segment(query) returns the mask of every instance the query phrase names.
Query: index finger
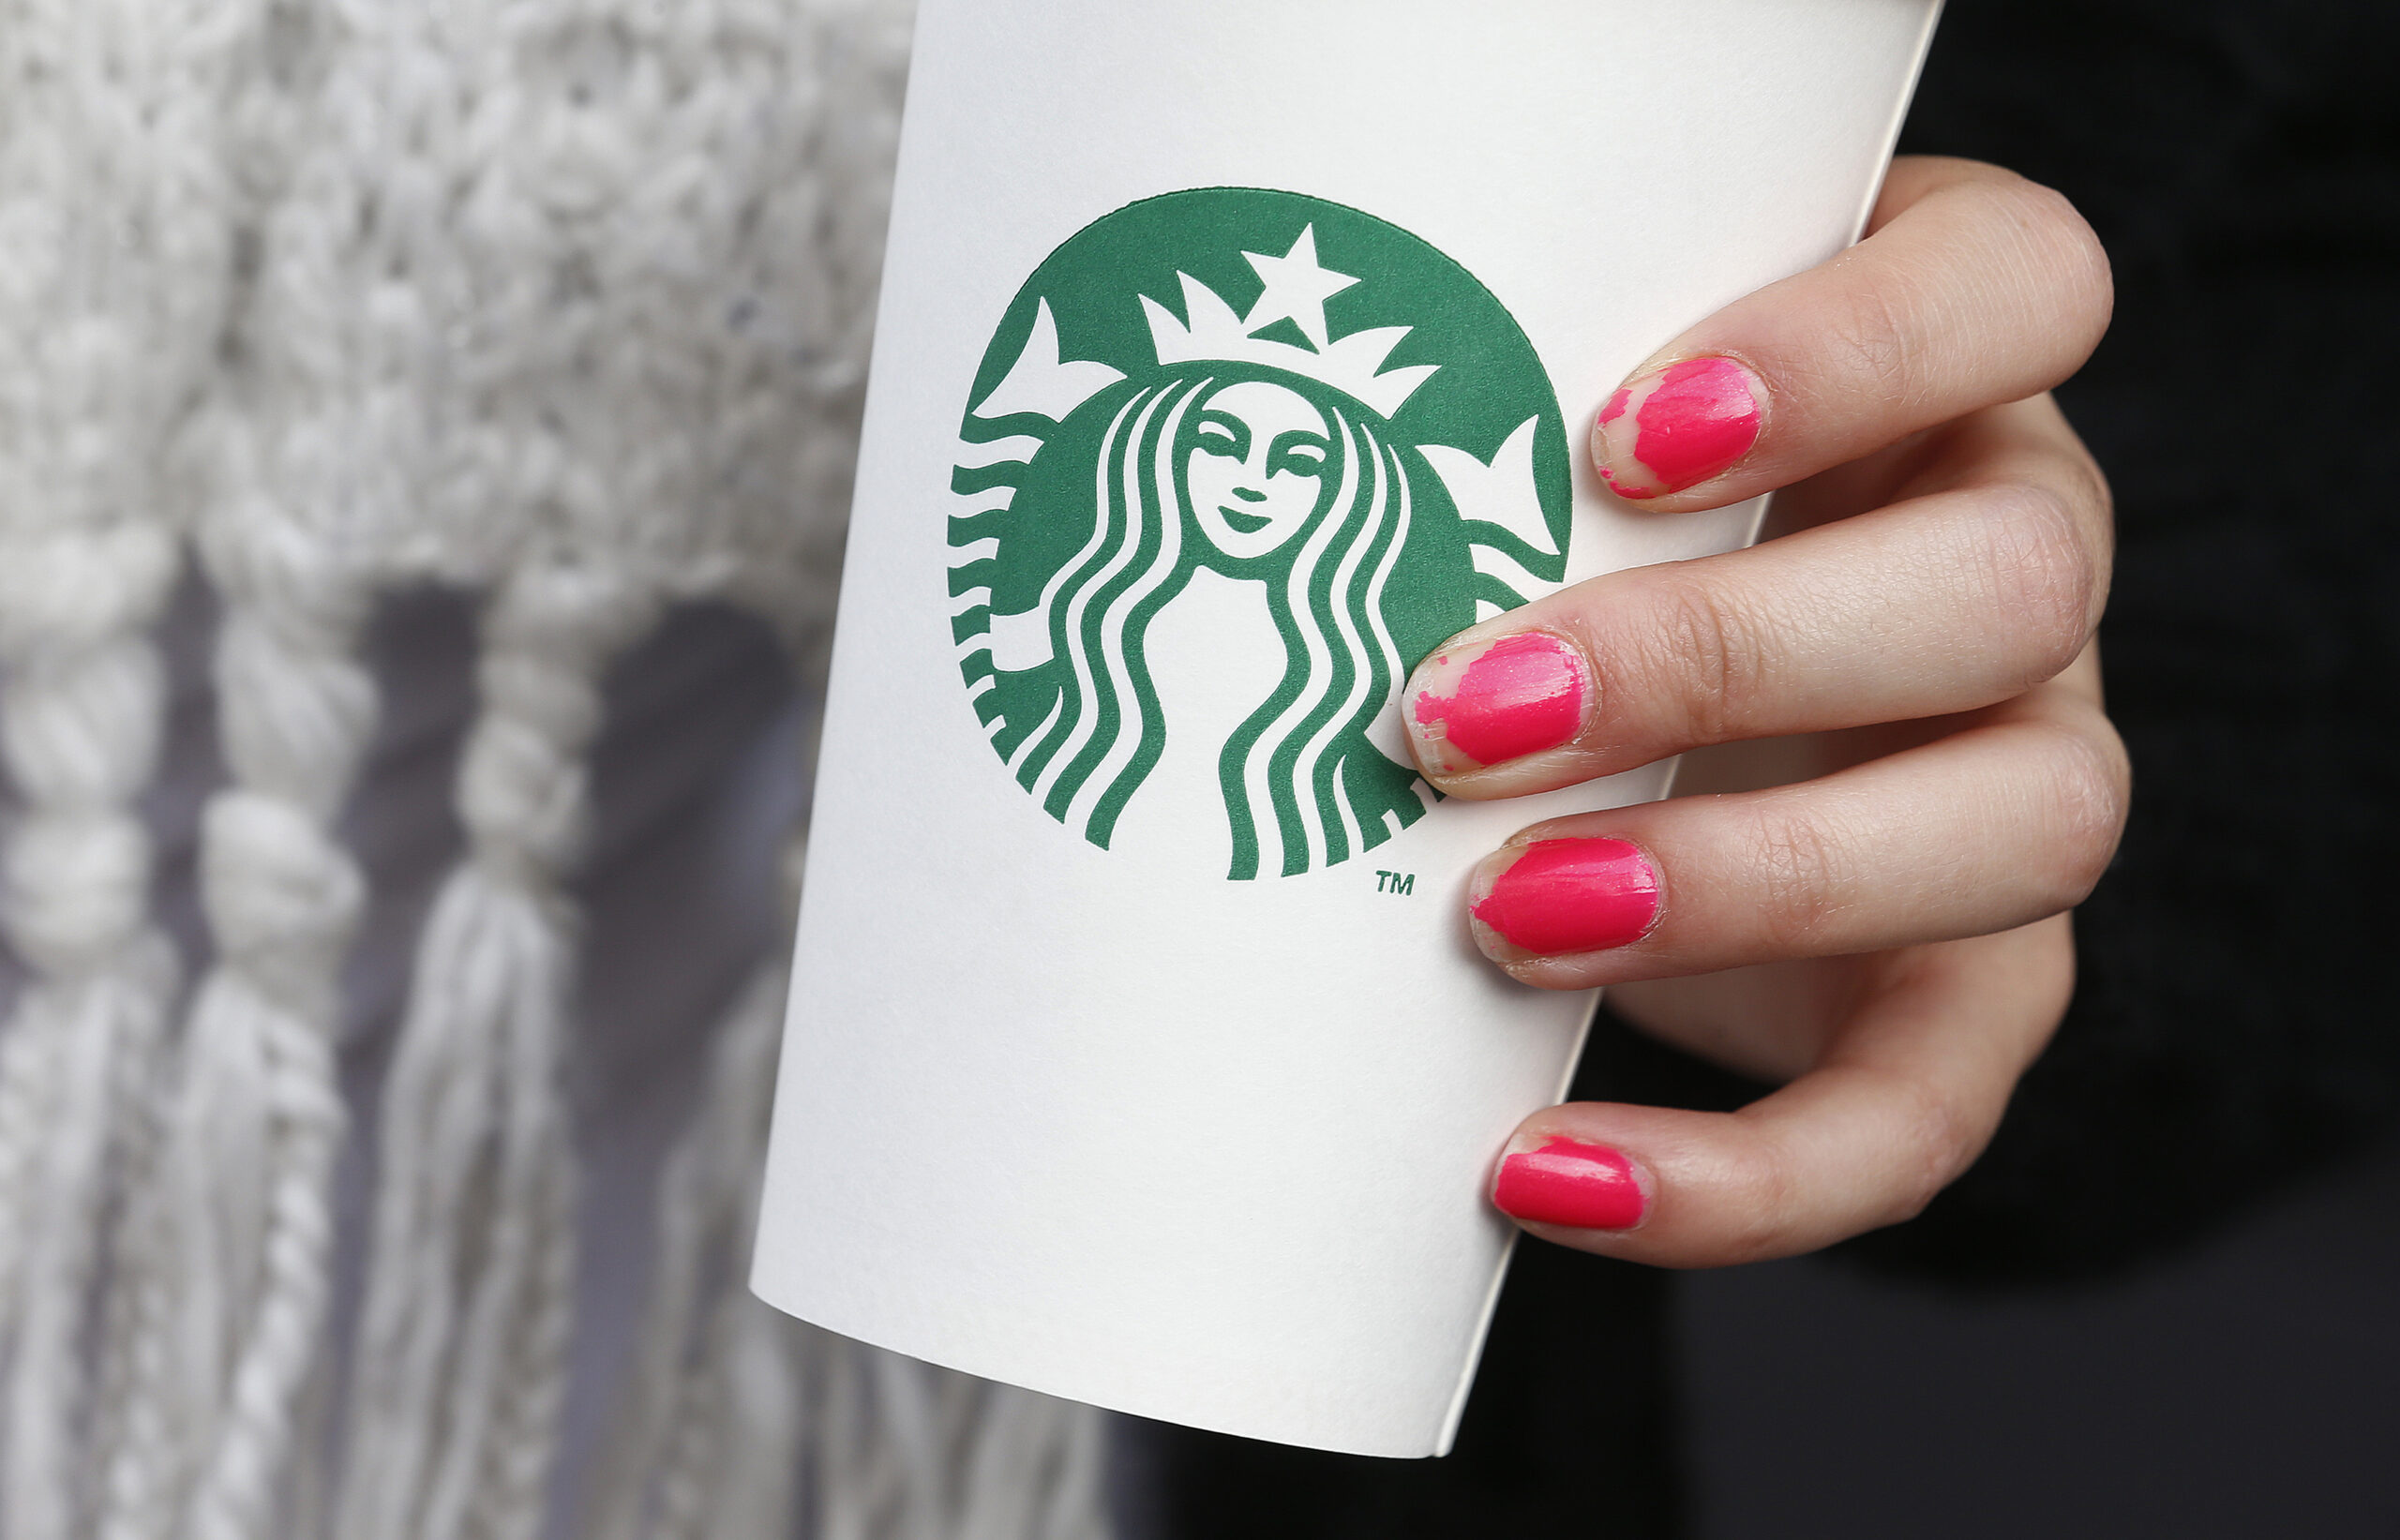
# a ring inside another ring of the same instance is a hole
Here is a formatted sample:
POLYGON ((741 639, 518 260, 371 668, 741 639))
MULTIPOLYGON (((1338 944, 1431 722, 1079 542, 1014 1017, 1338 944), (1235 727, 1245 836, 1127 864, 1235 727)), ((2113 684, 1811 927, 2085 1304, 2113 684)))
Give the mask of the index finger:
POLYGON ((1592 426, 1592 457, 1617 494, 1671 511, 1721 506, 1796 482, 1985 407, 2024 399, 2058 384, 2082 365, 2105 332, 2114 297, 2106 256, 2089 227, 2062 195, 2001 169, 1962 160, 1906 159, 1895 163, 1868 238, 1824 263, 1733 302, 1680 336, 1606 400, 1592 426))

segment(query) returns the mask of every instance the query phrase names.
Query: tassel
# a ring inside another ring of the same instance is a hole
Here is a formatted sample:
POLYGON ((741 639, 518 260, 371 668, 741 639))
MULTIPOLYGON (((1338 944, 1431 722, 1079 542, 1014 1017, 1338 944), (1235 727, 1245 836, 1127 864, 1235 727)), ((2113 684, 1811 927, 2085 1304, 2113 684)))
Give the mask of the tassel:
POLYGON ((49 1540, 79 1533, 87 1494, 79 1445, 94 1413, 91 1344, 99 1280, 118 1268, 125 1175, 146 1162, 156 1117, 151 1089, 177 975, 172 949, 148 919, 151 841, 135 807, 155 769, 164 716, 164 670, 149 632, 160 614, 177 564, 172 538, 158 527, 126 525, 87 534, 62 531, 0 550, 0 751, 25 805, 0 858, 0 910, 10 943, 33 972, 0 1046, 0 1107, 23 1121, 0 1129, 0 1226, 9 1255, 0 1266, 0 1346, 7 1348, 5 1479, 0 1479, 7 1533, 18 1540, 49 1540))
POLYGON ((606 664, 651 622, 655 606, 638 588, 585 568, 536 566, 508 578, 487 612, 480 718, 469 741, 458 799, 471 849, 438 898, 418 954, 414 986, 384 1094, 369 1274, 353 1378, 338 1532, 348 1540, 444 1540, 469 1532, 501 1540, 534 1540, 555 1448, 573 1302, 573 1156, 560 1076, 575 920, 562 882, 579 847, 589 798, 583 754, 600 725, 599 677, 606 664))
POLYGON ((202 551, 226 605, 217 658, 223 746, 234 784, 208 804, 202 839, 202 898, 220 960, 198 993, 188 1029, 166 1175, 174 1197, 167 1216, 189 1285, 171 1321, 181 1400, 200 1435, 189 1508, 197 1540, 247 1540, 274 1530, 303 1457, 292 1413, 301 1389, 320 1365, 332 1261, 334 1169, 346 1121, 333 1055, 340 1021, 338 976, 366 898, 364 875, 331 827, 353 783, 376 717, 376 687, 353 653, 367 609, 367 590, 271 507, 252 501, 212 524, 202 551))

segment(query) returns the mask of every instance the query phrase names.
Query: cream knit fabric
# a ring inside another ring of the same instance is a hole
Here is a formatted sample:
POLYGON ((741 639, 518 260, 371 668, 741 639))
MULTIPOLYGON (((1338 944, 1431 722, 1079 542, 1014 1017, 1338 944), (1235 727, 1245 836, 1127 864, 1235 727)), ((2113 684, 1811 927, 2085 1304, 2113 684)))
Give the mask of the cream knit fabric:
POLYGON ((782 991, 773 959, 692 1052, 708 1055, 701 1107, 661 1174, 649 1304, 590 1491, 555 1490, 579 1263, 574 1115, 562 1075, 577 1050, 578 871, 605 669, 678 605, 729 601, 766 618, 810 679, 827 636, 907 37, 904 0, 0 0, 0 740, 11 792, 0 864, 7 943, 23 978, 0 1027, 0 1533, 6 1540, 522 1537, 1099 1537, 1102 1449, 1095 1413, 938 1372, 796 1327, 742 1289, 782 991), (373 1121, 363 1299, 341 1340, 332 1323, 337 1172, 354 1125, 338 1073, 344 964, 370 894, 338 831, 379 715, 361 635, 384 594, 429 582, 482 594, 477 710, 456 777, 464 846, 416 940, 414 981, 373 1121), (207 956, 182 959, 155 916, 145 794, 158 770, 167 699, 158 625, 180 580, 216 594, 216 739, 226 771, 202 819, 207 956))

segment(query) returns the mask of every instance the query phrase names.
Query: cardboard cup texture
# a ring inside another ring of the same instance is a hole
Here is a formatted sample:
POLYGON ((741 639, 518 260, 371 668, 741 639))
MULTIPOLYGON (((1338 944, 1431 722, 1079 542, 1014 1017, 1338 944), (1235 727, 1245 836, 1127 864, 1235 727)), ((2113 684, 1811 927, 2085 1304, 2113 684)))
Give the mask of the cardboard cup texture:
POLYGON ((1484 1200, 1492 1159, 1516 1121, 1563 1093, 1593 1001, 1520 988, 1478 959, 1464 932, 1460 890, 1473 860, 1535 818, 1662 795, 1666 766, 1514 803, 1437 801, 1408 766, 1397 698, 1409 668, 1452 632, 1583 576, 1731 548, 1754 537, 1759 506, 1663 517, 1610 498, 1581 450, 1592 415, 1627 371, 1696 319, 1853 240, 1873 197, 1935 17, 1931 0, 925 0, 917 32, 753 1286, 767 1302, 834 1331, 971 1373, 1140 1414, 1293 1443, 1395 1457, 1441 1453, 1452 1436, 1513 1233, 1484 1200))

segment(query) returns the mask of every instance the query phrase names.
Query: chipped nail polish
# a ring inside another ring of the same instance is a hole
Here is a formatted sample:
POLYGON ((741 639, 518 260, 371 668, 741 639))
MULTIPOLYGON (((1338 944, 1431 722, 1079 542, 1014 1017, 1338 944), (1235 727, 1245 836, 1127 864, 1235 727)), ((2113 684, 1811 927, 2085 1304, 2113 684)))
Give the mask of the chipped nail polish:
POLYGON ((1640 501, 1692 486, 1724 472, 1751 449, 1759 434, 1764 391, 1750 371, 1727 357, 1688 359, 1640 377, 1615 392, 1598 414, 1592 431, 1592 454, 1604 482, 1620 496, 1640 501))
POLYGON ((1535 1148, 1511 1151, 1500 1163, 1492 1192, 1494 1205, 1516 1219, 1582 1229, 1620 1231, 1631 1228, 1641 1221, 1648 1204, 1632 1163, 1623 1153, 1606 1145, 1551 1136, 1535 1148))
POLYGON ((1488 641, 1446 648, 1418 666, 1405 693, 1407 724, 1426 770, 1436 774, 1456 774, 1564 745, 1581 729, 1586 692, 1584 666, 1574 647, 1560 638, 1537 631, 1488 641))
POLYGON ((1621 839, 1587 838, 1542 840, 1526 845, 1504 869, 1479 882, 1469 909, 1475 920, 1513 946, 1535 955, 1556 956, 1610 949, 1634 942, 1649 931, 1659 910, 1658 874, 1640 847, 1621 839))

